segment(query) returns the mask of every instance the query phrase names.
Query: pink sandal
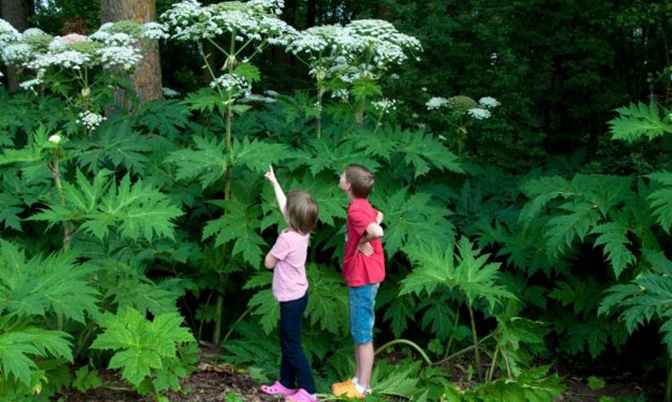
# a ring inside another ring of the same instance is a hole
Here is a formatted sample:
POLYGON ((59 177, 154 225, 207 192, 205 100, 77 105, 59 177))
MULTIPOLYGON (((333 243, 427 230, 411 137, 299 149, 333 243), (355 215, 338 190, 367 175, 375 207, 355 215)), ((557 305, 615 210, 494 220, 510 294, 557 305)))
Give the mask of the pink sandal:
POLYGON ((288 396, 285 399, 286 402, 316 402, 320 400, 316 397, 314 397, 310 394, 304 389, 300 388, 294 395, 288 396))
POLYGON ((270 395, 278 395, 291 396, 297 393, 295 390, 287 388, 280 383, 280 381, 275 381, 271 386, 263 385, 260 388, 263 393, 270 395))

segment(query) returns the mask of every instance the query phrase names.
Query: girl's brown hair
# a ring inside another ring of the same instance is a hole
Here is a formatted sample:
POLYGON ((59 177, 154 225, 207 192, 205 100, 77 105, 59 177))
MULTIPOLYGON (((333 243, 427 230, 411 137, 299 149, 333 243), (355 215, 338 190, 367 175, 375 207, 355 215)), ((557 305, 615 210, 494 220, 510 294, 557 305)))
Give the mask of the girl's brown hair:
POLYGON ((289 226, 293 229, 303 234, 309 234, 316 224, 319 210, 316 202, 312 196, 306 192, 301 190, 291 190, 287 195, 287 200, 285 208, 286 216, 289 226))

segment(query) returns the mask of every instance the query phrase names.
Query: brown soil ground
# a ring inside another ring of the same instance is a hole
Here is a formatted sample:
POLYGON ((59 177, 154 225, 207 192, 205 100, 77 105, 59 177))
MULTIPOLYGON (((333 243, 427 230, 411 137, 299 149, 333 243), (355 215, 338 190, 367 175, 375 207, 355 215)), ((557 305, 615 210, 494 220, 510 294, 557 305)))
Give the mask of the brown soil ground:
MULTIPOLYGON (((246 373, 239 371, 228 365, 215 365, 208 362, 209 358, 203 357, 199 369, 183 382, 183 391, 179 393, 170 393, 167 398, 172 402, 226 402, 227 393, 235 393, 247 402, 268 401, 277 401, 279 400, 259 392, 259 384, 246 373)), ((563 376, 567 390, 553 402, 571 402, 598 401, 600 396, 608 396, 619 402, 640 402, 634 397, 644 396, 646 402, 663 401, 664 384, 660 383, 651 384, 642 379, 634 379, 627 372, 624 376, 607 378, 601 377, 607 383, 603 389, 593 390, 588 387, 588 377, 569 374, 563 376)), ((69 391, 53 399, 54 401, 75 402, 153 402, 151 397, 140 397, 116 376, 110 373, 103 373, 104 386, 84 393, 69 391)), ((383 398, 375 398, 380 401, 387 401, 383 398)), ((336 400, 333 396, 330 400, 336 400)))

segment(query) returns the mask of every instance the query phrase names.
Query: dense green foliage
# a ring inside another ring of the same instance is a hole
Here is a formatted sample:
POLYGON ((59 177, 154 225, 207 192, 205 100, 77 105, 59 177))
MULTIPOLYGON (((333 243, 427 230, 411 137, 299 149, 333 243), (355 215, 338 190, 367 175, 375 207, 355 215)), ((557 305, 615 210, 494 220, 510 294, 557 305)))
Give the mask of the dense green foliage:
MULTIPOLYGON (((313 194, 321 210, 312 238, 307 269, 311 289, 303 341, 314 366, 319 389, 352 373, 346 289, 340 276, 346 197, 338 188, 338 176, 349 162, 361 163, 377 173, 371 203, 383 212, 388 276, 378 295, 376 343, 390 342, 378 355, 397 349, 394 365, 380 358, 372 378, 376 394, 401 396, 415 401, 546 401, 565 389, 552 364, 560 358, 600 362, 625 355, 641 333, 650 335, 651 360, 635 368, 659 378, 672 354, 672 255, 668 253, 672 223, 670 63, 664 42, 671 32, 672 7, 657 1, 381 1, 375 3, 323 0, 288 4, 283 18, 298 30, 334 23, 365 31, 352 20, 375 17, 394 23, 377 27, 397 37, 409 59, 386 59, 372 67, 361 61, 376 57, 373 41, 349 58, 347 68, 325 54, 282 49, 283 24, 258 36, 244 32, 201 35, 208 23, 189 21, 197 29, 192 37, 162 41, 165 83, 181 93, 177 98, 119 108, 109 88, 132 91, 123 74, 94 68, 86 84, 68 78, 67 71, 47 71, 40 91, 10 93, 0 88, 0 362, 0 398, 43 401, 66 386, 83 390, 100 384, 96 370, 115 369, 140 393, 160 399, 194 368, 195 339, 223 345, 226 360, 246 368, 261 382, 274 379, 278 364, 277 328, 279 308, 270 291, 271 277, 261 261, 284 223, 262 174, 273 164, 284 189, 301 188, 313 194), (486 120, 452 107, 427 109, 431 97, 477 106, 480 96, 492 96, 501 103, 486 120), (107 117, 95 128, 83 127, 76 111, 94 109, 107 117), (448 381, 459 374, 479 382, 462 390, 448 381), (424 51, 407 41, 403 34, 416 36, 424 51), (79 368, 74 378, 67 376, 71 364, 79 368)), ((59 19, 77 10, 95 26, 98 11, 90 2, 58 0, 56 8, 38 8, 33 23, 57 35, 59 19)), ((221 13, 248 7, 249 3, 225 2, 210 9, 221 13)), ((177 1, 156 1, 159 13, 170 13, 177 1)), ((269 10, 247 9, 253 18, 275 18, 269 10)), ((331 55, 343 51, 330 42, 331 55)), ((337 32, 329 26, 317 34, 337 32)))

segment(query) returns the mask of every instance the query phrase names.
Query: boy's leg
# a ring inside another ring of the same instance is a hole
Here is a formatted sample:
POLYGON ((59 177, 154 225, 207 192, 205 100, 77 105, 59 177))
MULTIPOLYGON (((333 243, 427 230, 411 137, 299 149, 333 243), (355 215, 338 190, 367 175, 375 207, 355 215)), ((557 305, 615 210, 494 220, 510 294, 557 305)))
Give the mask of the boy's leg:
POLYGON ((370 380, 374 359, 374 352, 372 340, 372 333, 375 320, 374 308, 375 306, 375 298, 380 284, 372 284, 358 287, 353 287, 349 288, 349 304, 351 333, 355 344, 356 376, 358 379, 358 383, 348 382, 333 384, 332 389, 337 396, 342 393, 350 397, 354 397, 361 398, 363 390, 370 387, 370 380), (360 390, 354 389, 358 387, 362 388, 360 390))
POLYGON ((301 335, 302 319, 307 305, 308 297, 307 293, 301 298, 293 301, 281 303, 281 322, 280 327, 283 352, 281 366, 281 383, 285 386, 289 386, 284 382, 288 380, 290 385, 294 386, 294 381, 298 382, 299 387, 304 389, 311 394, 316 392, 313 376, 308 361, 301 344, 301 335))
POLYGON ((370 342, 365 344, 359 344, 355 345, 355 353, 357 357, 357 369, 358 385, 364 388, 370 388, 371 375, 374 363, 374 350, 373 343, 370 342))

